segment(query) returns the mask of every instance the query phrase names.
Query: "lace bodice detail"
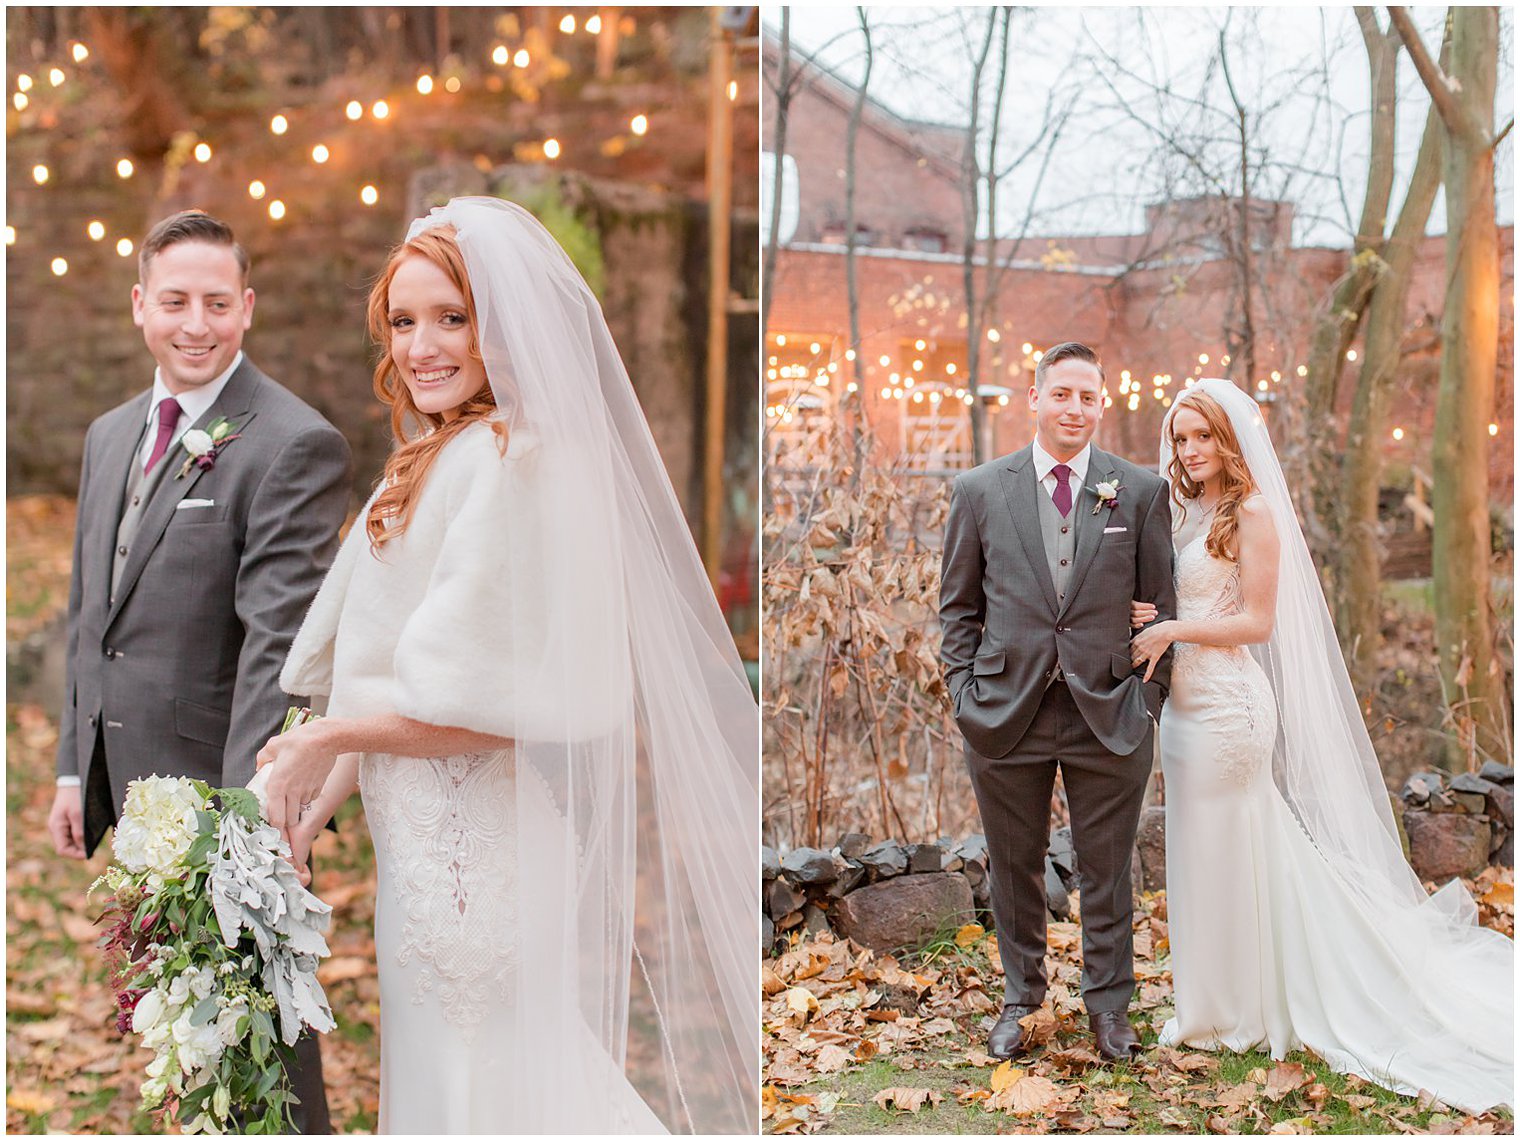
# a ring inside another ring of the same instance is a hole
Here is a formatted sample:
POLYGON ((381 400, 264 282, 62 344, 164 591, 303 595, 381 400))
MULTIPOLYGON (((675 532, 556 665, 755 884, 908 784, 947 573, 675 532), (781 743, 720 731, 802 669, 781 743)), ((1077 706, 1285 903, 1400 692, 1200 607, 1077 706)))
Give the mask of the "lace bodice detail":
MULTIPOLYGON (((1268 679, 1245 645, 1208 646, 1179 642, 1175 643, 1170 698, 1180 707, 1215 721, 1231 721, 1234 729, 1220 732, 1218 753, 1211 759, 1222 779, 1248 784, 1271 754, 1276 732, 1276 707, 1268 679)), ((1206 548, 1206 530, 1187 543, 1178 553, 1176 561, 1176 591, 1178 620, 1207 622, 1240 614, 1244 606, 1239 563, 1211 555, 1206 548)))
POLYGON ((380 865, 389 870, 393 895, 400 908, 400 937, 394 952, 402 967, 416 959, 421 966, 412 1000, 421 1004, 432 990, 447 1019, 470 1036, 481 1018, 483 989, 507 993, 519 957, 516 945, 516 840, 513 757, 510 752, 431 759, 365 756, 362 768, 362 786, 367 817, 379 843, 388 850, 380 865))

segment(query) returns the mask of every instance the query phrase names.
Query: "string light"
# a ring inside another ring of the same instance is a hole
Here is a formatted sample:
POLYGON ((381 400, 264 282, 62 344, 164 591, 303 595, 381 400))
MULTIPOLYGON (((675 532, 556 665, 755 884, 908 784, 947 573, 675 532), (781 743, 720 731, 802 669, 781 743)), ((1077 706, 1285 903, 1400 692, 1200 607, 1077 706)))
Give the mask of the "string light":
POLYGON ((263 198, 266 193, 266 185, 260 180, 253 180, 248 187, 248 192, 251 198, 258 200, 263 198))
POLYGON ((1497 436, 1499 431, 1499 427, 1497 423, 1490 423, 1488 426, 1488 432, 1491 437, 1497 436))
POLYGON ((821 350, 821 346, 819 342, 815 341, 810 344, 810 354, 817 355, 821 350))
POLYGON ((955 363, 946 363, 945 370, 948 375, 954 376, 958 368, 955 363))
POLYGON ((51 263, 51 269, 54 275, 60 277, 64 275, 68 272, 68 263, 66 259, 62 257, 55 257, 51 263))
POLYGON ((858 383, 852 381, 847 384, 847 392, 853 394, 858 391, 858 383))
POLYGON ((357 100, 350 100, 345 107, 345 115, 348 120, 353 121, 359 120, 363 114, 363 105, 357 100))
POLYGON ((8 225, 5 228, 5 238, 7 247, 15 244, 16 238, 16 231, 14 226, 8 225))
POLYGON ((988 329, 986 335, 987 339, 993 343, 997 343, 1001 340, 1001 335, 998 329, 994 327, 988 329))
POLYGON ((559 30, 565 34, 573 34, 576 29, 576 22, 574 16, 566 14, 562 19, 559 25, 559 30))
POLYGON ((1351 349, 1346 351, 1346 361, 1353 362, 1358 359, 1358 355, 1355 349, 1351 349))
POLYGON ((1400 427, 1395 427, 1392 432, 1392 438, 1396 441, 1402 441, 1405 435, 1404 430, 1400 427))
POLYGON ((632 133, 636 136, 643 136, 647 133, 648 127, 648 120, 645 115, 641 114, 636 116, 631 120, 630 127, 632 133))
POLYGON ((738 86, 737 81, 731 81, 728 83, 727 95, 730 102, 737 100, 738 86))
POLYGON ((1200 365, 1204 365, 1208 364, 1210 359, 1208 354, 1202 352, 1198 357, 1198 362, 1200 365))
POLYGON ((283 135, 287 132, 289 124, 287 118, 282 114, 277 114, 270 120, 270 129, 272 133, 278 136, 283 135))
POLYGON ((274 198, 269 204, 268 209, 268 213, 271 219, 278 221, 284 218, 286 214, 286 208, 283 201, 274 198))
POLYGON ((22 73, 17 76, 16 81, 17 87, 21 92, 29 91, 33 85, 33 81, 29 74, 22 73))
POLYGON ((372 206, 376 204, 378 200, 378 190, 372 185, 365 185, 360 192, 360 198, 363 203, 368 206, 372 206))
POLYGON ((777 334, 775 337, 775 342, 778 347, 784 347, 787 343, 787 337, 783 334, 777 334))
POLYGON ((97 220, 92 220, 87 227, 87 232, 92 241, 99 241, 104 238, 106 231, 104 224, 97 220))
POLYGON ((530 60, 529 52, 525 49, 519 49, 512 58, 513 65, 519 68, 525 68, 529 66, 530 60))
POLYGON ((492 62, 498 66, 505 66, 508 62, 510 57, 508 49, 503 45, 497 45, 493 51, 491 56, 492 62))
POLYGON ((197 161, 201 163, 205 163, 209 161, 212 156, 212 149, 209 144, 202 142, 197 144, 194 150, 194 156, 197 161))
POLYGON ((66 78, 65 73, 60 69, 56 67, 49 70, 49 81, 54 88, 62 85, 66 78))
POLYGON ((602 28, 602 23, 600 15, 593 15, 586 20, 585 25, 585 31, 589 34, 595 35, 600 33, 602 28))
POLYGON ((389 116, 389 108, 388 103, 384 100, 379 100, 374 103, 371 108, 371 113, 374 118, 381 121, 389 116))
POLYGON ((311 155, 313 161, 318 164, 323 164, 327 162, 330 156, 329 148, 325 145, 321 144, 317 144, 312 148, 311 155))
POLYGON ((423 95, 431 94, 434 88, 434 79, 429 75, 424 75, 419 77, 416 83, 416 87, 418 92, 423 95))
POLYGON ((29 100, 27 95, 19 91, 13 94, 13 104, 18 112, 25 110, 29 103, 29 100))
POLYGON ((116 251, 120 257, 128 257, 134 252, 134 246, 131 240, 127 238, 122 238, 116 244, 116 251))
POLYGON ((845 360, 852 362, 856 359, 856 351, 852 348, 845 351, 845 360))
POLYGON ((39 164, 33 167, 32 172, 32 176, 35 182, 39 185, 45 184, 49 180, 50 172, 47 166, 39 164))
POLYGON ((1262 379, 1257 382, 1258 391, 1266 392, 1269 386, 1267 380, 1262 379))
POLYGON ((1033 351, 1033 345, 1029 342, 1024 342, 1021 347, 1021 351, 1026 355, 1030 355, 1033 351))
POLYGON ((915 340, 915 349, 921 353, 926 347, 926 342, 922 339, 915 340))
POLYGON ((71 51, 72 57, 76 63, 83 63, 89 56, 89 50, 84 44, 76 42, 71 45, 71 51))
POLYGON ((461 80, 456 76, 451 76, 446 79, 444 86, 447 93, 458 93, 461 89, 461 80))
POLYGON ((1032 357, 1037 365, 1043 358, 1044 354, 1042 350, 1037 350, 1032 353, 1032 357))
POLYGON ((561 147, 557 139, 551 138, 544 142, 543 147, 544 153, 547 158, 551 160, 557 159, 561 152, 561 147))
POLYGON ((890 357, 886 355, 882 355, 879 359, 879 363, 882 367, 886 367, 890 365, 890 357))

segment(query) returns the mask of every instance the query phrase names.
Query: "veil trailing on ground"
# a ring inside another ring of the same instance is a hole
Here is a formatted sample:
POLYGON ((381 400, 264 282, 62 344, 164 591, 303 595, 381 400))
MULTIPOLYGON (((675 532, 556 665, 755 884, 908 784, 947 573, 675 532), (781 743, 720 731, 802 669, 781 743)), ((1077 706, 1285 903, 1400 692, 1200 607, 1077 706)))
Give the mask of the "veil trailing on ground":
MULTIPOLYGON (((1475 904, 1459 880, 1428 896, 1403 854, 1381 767, 1366 729, 1333 626, 1261 409, 1249 395, 1225 379, 1202 379, 1177 398, 1163 424, 1159 469, 1165 477, 1173 454, 1169 436, 1171 418, 1193 393, 1207 393, 1226 411, 1253 479, 1268 507, 1279 538, 1280 554, 1274 629, 1267 643, 1249 647, 1269 678, 1279 713, 1272 768, 1276 785, 1310 840, 1387 937, 1390 950, 1410 979, 1409 993, 1386 996, 1395 1003, 1407 1003, 1409 1030, 1439 1042, 1458 1071, 1471 1060, 1488 1070, 1495 1058, 1513 1059, 1513 943, 1502 934, 1477 926, 1475 904)), ((1196 506, 1180 512, 1179 529, 1198 523, 1196 506)))
POLYGON ((480 621, 513 652, 479 663, 481 701, 499 703, 500 724, 516 739, 518 1024, 524 1070, 503 1077, 521 1091, 520 1132, 620 1132, 628 1125, 616 1106, 620 1069, 671 1132, 754 1133, 758 1107, 759 1019, 754 984, 758 933, 758 708, 639 405, 596 298, 552 236, 522 207, 492 198, 458 198, 413 223, 408 239, 429 228, 452 225, 467 267, 486 372, 513 441, 508 454, 520 471, 501 513, 511 563, 480 621))

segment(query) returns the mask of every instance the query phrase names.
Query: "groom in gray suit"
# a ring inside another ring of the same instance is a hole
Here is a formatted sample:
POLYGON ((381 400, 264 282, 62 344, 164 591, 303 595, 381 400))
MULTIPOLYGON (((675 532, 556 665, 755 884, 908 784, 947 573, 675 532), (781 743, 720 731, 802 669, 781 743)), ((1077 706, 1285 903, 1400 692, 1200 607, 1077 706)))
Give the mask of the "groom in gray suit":
POLYGON ((1133 991, 1131 854, 1152 756, 1152 737, 1171 669, 1169 656, 1161 658, 1149 683, 1132 669, 1128 643, 1131 599, 1153 602, 1161 620, 1175 615, 1168 485, 1154 474, 1090 446, 1103 412, 1103 371, 1095 351, 1071 341, 1051 348, 1039 362, 1028 398, 1038 426, 1033 444, 960 475, 954 482, 944 544, 940 606, 943 662, 988 844, 992 906, 1005 974, 1005 1007, 990 1035, 988 1053, 1009 1058, 1027 1050, 1027 1034, 1019 1021, 1039 1009, 1045 997, 1046 908, 1044 867, 1055 773, 1061 768, 1081 880, 1084 1000, 1100 1053, 1108 1059, 1131 1058, 1141 1047, 1126 1014, 1133 991))
MULTIPOLYGON (((259 370, 241 351, 254 308, 246 254, 225 224, 199 211, 185 211, 158 223, 142 243, 132 314, 158 366, 152 388, 94 420, 85 436, 68 612, 66 688, 57 758, 57 790, 48 825, 59 854, 84 860, 115 822, 129 781, 152 774, 195 777, 218 787, 241 786, 253 777, 256 751, 280 729, 288 703, 277 677, 300 621, 331 563, 350 495, 351 457, 345 439, 327 420, 259 370)), ((309 1036, 298 1045, 296 1125, 305 1133, 330 1133, 317 1042, 309 1036)))

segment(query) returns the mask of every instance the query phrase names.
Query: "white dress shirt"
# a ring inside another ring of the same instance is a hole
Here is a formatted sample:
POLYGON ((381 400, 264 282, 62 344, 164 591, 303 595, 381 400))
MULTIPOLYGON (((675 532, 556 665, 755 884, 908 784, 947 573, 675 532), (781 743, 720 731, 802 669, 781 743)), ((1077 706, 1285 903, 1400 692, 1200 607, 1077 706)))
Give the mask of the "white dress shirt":
MULTIPOLYGON (((1060 461, 1051 456, 1035 439, 1033 446, 1033 457, 1037 481, 1052 498, 1058 482, 1052 470, 1060 461)), ((1078 501, 1090 462, 1091 446, 1089 442, 1076 456, 1065 462, 1071 470, 1068 480, 1074 508, 1078 501)))
POLYGON ((244 355, 240 349, 231 364, 225 371, 208 384, 190 389, 179 395, 170 392, 162 379, 161 370, 155 370, 153 390, 146 419, 146 432, 138 457, 140 467, 146 464, 157 438, 158 409, 163 400, 172 397, 178 401, 182 412, 168 445, 163 462, 168 462, 181 437, 216 401, 233 373, 243 361, 244 355))

